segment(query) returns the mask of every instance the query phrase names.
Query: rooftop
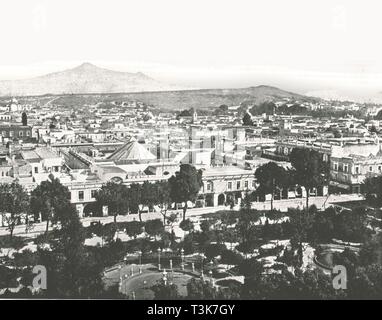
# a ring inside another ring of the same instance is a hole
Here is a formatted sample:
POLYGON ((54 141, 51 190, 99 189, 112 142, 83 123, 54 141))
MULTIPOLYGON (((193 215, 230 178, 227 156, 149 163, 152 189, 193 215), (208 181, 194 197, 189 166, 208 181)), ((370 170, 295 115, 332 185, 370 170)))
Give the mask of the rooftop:
POLYGON ((116 150, 113 154, 108 157, 108 159, 116 161, 140 161, 155 160, 156 158, 153 154, 148 151, 145 147, 136 140, 135 139, 131 139, 131 140, 120 148, 116 150))
POLYGON ((204 169, 203 173, 203 177, 206 177, 218 175, 245 175, 253 173, 253 171, 240 168, 236 166, 225 166, 221 167, 212 167, 204 169))

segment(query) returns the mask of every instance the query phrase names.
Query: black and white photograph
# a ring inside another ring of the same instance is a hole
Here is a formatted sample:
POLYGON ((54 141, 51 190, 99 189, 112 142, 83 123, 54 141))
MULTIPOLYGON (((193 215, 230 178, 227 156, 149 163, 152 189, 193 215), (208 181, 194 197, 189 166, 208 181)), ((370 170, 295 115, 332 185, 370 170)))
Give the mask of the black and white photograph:
POLYGON ((177 318, 216 315, 228 317, 238 315, 240 303, 245 300, 382 300, 382 77, 382 2, 349 0, 192 0, 1 0, 0 5, 0 262, 0 300, 123 300, 128 306, 142 303, 142 319, 177 318))

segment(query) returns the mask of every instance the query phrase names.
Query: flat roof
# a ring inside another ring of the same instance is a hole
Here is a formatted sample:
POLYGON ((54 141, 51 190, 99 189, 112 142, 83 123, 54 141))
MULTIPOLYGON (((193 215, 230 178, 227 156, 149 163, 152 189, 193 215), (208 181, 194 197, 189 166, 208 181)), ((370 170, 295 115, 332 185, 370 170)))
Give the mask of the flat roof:
POLYGON ((45 147, 39 147, 33 150, 25 150, 21 152, 23 159, 28 160, 34 160, 59 158, 59 154, 58 156, 56 153, 45 147))
POLYGON ((224 166, 222 167, 214 167, 206 168, 203 172, 203 177, 206 177, 218 175, 243 175, 254 174, 253 170, 248 170, 244 169, 234 166, 224 166))
POLYGON ((60 157, 56 154, 56 153, 45 147, 39 147, 34 150, 39 157, 43 159, 56 158, 60 157))

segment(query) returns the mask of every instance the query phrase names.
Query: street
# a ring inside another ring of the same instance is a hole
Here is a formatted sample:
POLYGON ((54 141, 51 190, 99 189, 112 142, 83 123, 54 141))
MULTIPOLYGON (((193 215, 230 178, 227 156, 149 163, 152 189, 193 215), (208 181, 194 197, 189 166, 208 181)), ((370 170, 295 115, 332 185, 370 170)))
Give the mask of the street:
MULTIPOLYGON (((324 209, 335 203, 351 201, 359 201, 364 200, 364 197, 358 194, 344 194, 342 195, 329 195, 329 197, 310 197, 309 201, 309 205, 315 205, 319 209, 324 209)), ((300 198, 298 199, 289 199, 273 201, 273 206, 275 210, 279 210, 285 212, 290 208, 297 208, 304 209, 306 202, 305 198, 300 198)), ((33 229, 25 233, 25 225, 19 225, 15 227, 14 235, 21 236, 35 237, 45 232, 46 228, 46 222, 33 224, 33 229)), ((214 207, 192 208, 187 210, 186 217, 198 216, 223 210, 229 210, 229 206, 218 206, 214 207)), ((111 223, 115 220, 113 216, 108 216, 106 217, 88 217, 81 219, 83 226, 87 227, 94 221, 99 221, 103 224, 111 223)), ((158 212, 142 213, 142 220, 145 221, 155 219, 159 219, 163 220, 163 216, 158 212)), ((252 208, 259 210, 270 210, 271 206, 270 200, 265 202, 256 202, 252 203, 252 208)), ((137 220, 139 220, 138 214, 129 214, 131 215, 119 216, 117 218, 117 222, 127 222, 137 220)), ((167 218, 173 213, 178 213, 181 218, 182 210, 167 210, 167 218)), ((10 234, 6 227, 0 227, 0 236, 10 234)), ((240 209, 236 207, 234 210, 240 209)), ((52 227, 49 228, 51 231, 52 227)))

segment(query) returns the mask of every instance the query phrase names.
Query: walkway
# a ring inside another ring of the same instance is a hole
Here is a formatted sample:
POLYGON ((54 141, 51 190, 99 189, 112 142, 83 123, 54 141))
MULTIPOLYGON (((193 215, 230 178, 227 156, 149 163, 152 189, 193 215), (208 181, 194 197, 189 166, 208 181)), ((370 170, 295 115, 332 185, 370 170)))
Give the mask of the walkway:
MULTIPOLYGON (((309 202, 310 205, 316 205, 318 209, 324 209, 335 203, 353 201, 360 201, 364 200, 364 197, 358 194, 345 194, 343 195, 331 195, 328 197, 310 197, 309 202)), ((300 198, 296 199, 276 200, 273 203, 274 209, 286 212, 290 208, 298 208, 303 209, 306 204, 305 198, 300 198)), ((33 229, 26 234, 24 225, 15 226, 14 235, 21 236, 34 237, 45 232, 46 226, 46 222, 38 223, 33 225, 33 229)), ((187 210, 186 216, 188 217, 198 216, 223 210, 229 210, 229 207, 223 206, 214 207, 192 208, 187 210)), ((81 220, 84 227, 88 227, 92 221, 99 221, 103 224, 111 223, 115 220, 113 216, 106 217, 88 217, 81 220)), ((163 220, 163 216, 158 212, 142 213, 142 220, 145 221, 155 219, 159 219, 163 220)), ((270 200, 265 202, 256 202, 252 203, 252 208, 259 210, 270 210, 271 206, 270 200)), ((117 216, 117 222, 127 222, 137 220, 139 220, 138 214, 132 214, 124 216, 117 216)), ((167 216, 169 216, 173 213, 179 213, 180 217, 182 214, 182 210, 167 210, 167 216)), ((0 227, 0 236, 9 234, 9 231, 4 227, 0 227)), ((237 206, 235 210, 240 209, 237 206)))

